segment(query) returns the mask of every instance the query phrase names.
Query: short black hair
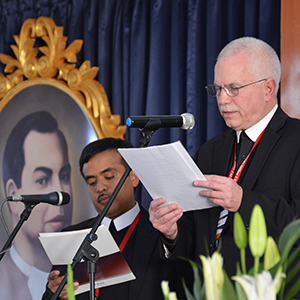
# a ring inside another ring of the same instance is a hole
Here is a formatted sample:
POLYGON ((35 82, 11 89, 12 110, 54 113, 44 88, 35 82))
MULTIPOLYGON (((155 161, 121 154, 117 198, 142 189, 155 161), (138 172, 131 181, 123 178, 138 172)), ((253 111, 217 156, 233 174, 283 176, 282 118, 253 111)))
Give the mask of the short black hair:
MULTIPOLYGON (((103 138, 90 143, 83 149, 79 160, 80 173, 84 178, 83 169, 83 165, 89 161, 93 156, 99 153, 103 152, 107 150, 122 148, 134 148, 134 146, 129 142, 125 140, 118 138, 103 138)), ((127 164, 121 155, 121 161, 120 161, 125 167, 126 169, 127 165, 127 164)))
POLYGON ((23 148, 24 142, 28 134, 32 131, 36 131, 40 133, 52 133, 57 132, 58 135, 63 147, 67 152, 67 144, 65 138, 63 134, 58 128, 58 124, 56 120, 49 112, 45 111, 40 111, 31 113, 22 118, 15 126, 12 130, 7 140, 6 146, 4 151, 3 162, 3 181, 5 186, 8 179, 13 179, 17 187, 20 188, 21 186, 21 179, 22 173, 25 163, 24 146, 23 148))

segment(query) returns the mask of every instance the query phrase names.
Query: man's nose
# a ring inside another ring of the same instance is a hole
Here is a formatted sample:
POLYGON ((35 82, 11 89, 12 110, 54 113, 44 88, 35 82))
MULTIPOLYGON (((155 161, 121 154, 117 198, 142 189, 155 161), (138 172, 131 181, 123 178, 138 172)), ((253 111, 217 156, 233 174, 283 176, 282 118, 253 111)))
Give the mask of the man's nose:
POLYGON ((226 89, 222 88, 219 95, 217 96, 217 100, 218 104, 222 104, 221 105, 230 103, 232 101, 232 97, 228 96, 228 95, 225 90, 226 89))
POLYGON ((51 187, 53 191, 61 191, 63 190, 63 186, 59 177, 60 176, 53 176, 52 178, 52 182, 51 187))
POLYGON ((96 191, 98 192, 102 192, 107 190, 107 186, 103 183, 104 182, 98 181, 96 185, 96 191))

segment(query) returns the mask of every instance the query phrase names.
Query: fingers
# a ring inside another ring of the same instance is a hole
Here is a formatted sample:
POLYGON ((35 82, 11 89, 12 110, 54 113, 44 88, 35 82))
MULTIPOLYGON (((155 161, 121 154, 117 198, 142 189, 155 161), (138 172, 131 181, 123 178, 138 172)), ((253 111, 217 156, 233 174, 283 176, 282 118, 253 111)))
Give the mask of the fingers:
POLYGON ((195 180, 194 183, 195 186, 204 188, 200 191, 200 195, 207 197, 213 204, 219 205, 228 210, 232 212, 237 211, 241 204, 243 193, 243 189, 232 179, 224 176, 214 175, 206 175, 207 181, 199 180, 195 180))
POLYGON ((196 180, 193 182, 194 186, 206 188, 212 189, 214 188, 216 184, 226 184, 227 180, 233 180, 229 178, 224 176, 214 175, 205 175, 205 178, 208 180, 196 180))
POLYGON ((177 225, 177 221, 181 218, 182 214, 182 209, 178 207, 177 203, 173 203, 162 207, 160 206, 165 203, 165 198, 159 198, 152 201, 149 208, 150 220, 154 228, 155 228, 165 235, 167 239, 174 240, 177 236, 178 230, 177 225))
POLYGON ((63 277, 59 277, 60 273, 60 271, 56 270, 55 270, 51 272, 50 273, 48 277, 48 286, 51 290, 53 292, 52 288, 53 289, 54 287, 56 291, 57 287, 60 283, 63 277))
POLYGON ((159 206, 166 202, 165 198, 159 198, 157 199, 156 199, 152 201, 151 202, 149 208, 149 214, 153 213, 159 209, 157 208, 161 207, 159 206))
MULTIPOLYGON (((55 270, 51 272, 50 273, 48 277, 48 288, 54 293, 55 293, 64 277, 65 276, 59 276, 61 271, 55 270)), ((59 298, 67 300, 68 299, 67 292, 67 285, 65 285, 59 296, 59 298)), ((79 284, 78 282, 74 282, 73 285, 75 291, 79 286, 79 284)))

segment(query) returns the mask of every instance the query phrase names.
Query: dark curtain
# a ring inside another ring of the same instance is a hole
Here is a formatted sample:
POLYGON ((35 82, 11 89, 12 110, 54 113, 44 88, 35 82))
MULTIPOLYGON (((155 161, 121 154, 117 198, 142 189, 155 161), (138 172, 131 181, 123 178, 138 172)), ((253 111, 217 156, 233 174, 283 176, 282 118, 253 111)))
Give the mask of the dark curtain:
MULTIPOLYGON (((13 55, 9 45, 15 44, 13 35, 19 34, 22 24, 26 19, 47 16, 52 18, 57 26, 63 26, 69 43, 76 39, 84 39, 83 50, 78 54, 78 67, 84 60, 90 60, 92 66, 100 66, 98 79, 105 88, 113 114, 121 115, 121 123, 124 124, 128 116, 137 115, 179 115, 185 112, 193 113, 197 124, 193 130, 187 131, 177 128, 168 129, 162 128, 153 135, 150 145, 156 145, 181 140, 184 145, 192 156, 200 145, 225 129, 225 124, 219 114, 215 99, 207 96, 204 86, 213 82, 214 64, 218 53, 224 45, 233 39, 243 36, 253 36, 265 40, 279 53, 280 45, 280 0, 1 0, 0 5, 0 53, 13 55)), ((127 129, 126 138, 137 146, 142 134, 138 129, 127 129)), ((142 203, 147 207, 150 200, 144 195, 142 203)), ((4 66, 0 66, 3 73, 4 66)))

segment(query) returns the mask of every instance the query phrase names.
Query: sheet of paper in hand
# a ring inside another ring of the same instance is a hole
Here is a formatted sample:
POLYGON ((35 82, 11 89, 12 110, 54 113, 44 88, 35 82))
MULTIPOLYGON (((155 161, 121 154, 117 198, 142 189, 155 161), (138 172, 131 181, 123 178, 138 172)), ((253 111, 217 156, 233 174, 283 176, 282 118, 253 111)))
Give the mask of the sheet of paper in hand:
POLYGON ((154 146, 143 148, 124 148, 118 150, 131 168, 139 178, 152 198, 155 199, 161 197, 167 198, 165 205, 176 202, 184 211, 204 209, 216 206, 206 198, 200 195, 201 188, 193 186, 193 180, 206 180, 205 177, 183 146, 180 141, 165 145, 154 146))
MULTIPOLYGON (((96 248, 99 252, 100 256, 96 264, 95 284, 95 288, 111 285, 135 279, 135 277, 120 251, 109 231, 104 225, 101 225, 96 232, 98 239, 92 243, 92 246, 96 248)), ((56 266, 63 276, 67 271, 67 264, 71 264, 76 253, 85 237, 90 231, 90 229, 85 229, 83 230, 48 233, 40 233, 39 238, 52 264, 56 266)), ((87 262, 81 262, 74 268, 74 280, 78 281, 80 284, 79 288, 75 291, 75 295, 90 290, 89 276, 87 268, 87 262)))

